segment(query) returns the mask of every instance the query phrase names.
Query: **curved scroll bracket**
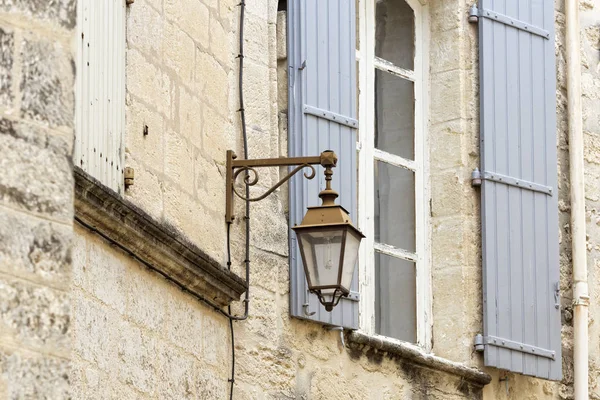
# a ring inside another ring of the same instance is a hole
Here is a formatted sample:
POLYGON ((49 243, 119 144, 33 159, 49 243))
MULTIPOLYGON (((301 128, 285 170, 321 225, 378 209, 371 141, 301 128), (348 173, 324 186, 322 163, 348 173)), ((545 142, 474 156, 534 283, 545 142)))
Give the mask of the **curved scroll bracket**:
POLYGON ((322 152, 320 156, 308 157, 280 158, 239 160, 232 150, 227 150, 226 191, 226 223, 232 223, 234 219, 233 210, 233 202, 234 194, 243 200, 253 202, 262 200, 272 193, 296 174, 305 168, 311 169, 303 175, 308 179, 313 179, 317 173, 312 165, 322 165, 331 175, 331 168, 336 166, 337 162, 337 157, 334 152, 329 150, 322 152), (257 184, 259 180, 259 175, 256 168, 265 167, 281 167, 283 166, 297 166, 292 171, 263 194, 254 198, 247 198, 236 190, 235 186, 235 182, 240 174, 246 172, 244 178, 244 182, 247 187, 257 184))
MULTIPOLYGON (((310 168, 310 173, 304 173, 305 178, 310 180, 314 178, 317 173, 312 165, 303 164, 293 169, 288 175, 287 175, 268 190, 260 196, 253 198, 247 198, 236 190, 234 183, 233 192, 241 199, 247 201, 254 202, 259 201, 265 198, 276 190, 293 176, 304 168, 310 168)), ((246 186, 252 186, 259 182, 259 175, 255 168, 249 167, 242 167, 234 172, 233 178, 234 182, 236 181, 241 172, 252 172, 254 176, 251 178, 249 173, 244 178, 244 182, 246 186)))

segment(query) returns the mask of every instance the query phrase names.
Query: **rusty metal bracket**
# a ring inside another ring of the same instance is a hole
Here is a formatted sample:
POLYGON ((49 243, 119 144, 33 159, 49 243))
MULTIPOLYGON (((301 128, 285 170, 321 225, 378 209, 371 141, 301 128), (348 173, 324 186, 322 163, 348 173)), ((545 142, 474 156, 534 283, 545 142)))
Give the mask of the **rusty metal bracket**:
POLYGON ((232 150, 228 150, 226 157, 226 213, 225 218, 227 223, 232 223, 234 219, 233 208, 234 194, 243 200, 252 202, 259 201, 265 198, 286 182, 293 176, 305 168, 310 168, 309 172, 304 174, 305 178, 312 179, 316 176, 316 171, 312 165, 320 165, 328 169, 336 166, 337 162, 337 157, 335 153, 329 150, 322 152, 320 156, 306 157, 278 158, 260 159, 238 160, 236 155, 232 150), (249 187, 257 184, 259 180, 259 175, 256 168, 269 167, 281 167, 283 166, 297 166, 292 171, 263 194, 254 198, 247 198, 236 190, 235 185, 235 181, 241 173, 245 172, 244 180, 244 184, 249 187))

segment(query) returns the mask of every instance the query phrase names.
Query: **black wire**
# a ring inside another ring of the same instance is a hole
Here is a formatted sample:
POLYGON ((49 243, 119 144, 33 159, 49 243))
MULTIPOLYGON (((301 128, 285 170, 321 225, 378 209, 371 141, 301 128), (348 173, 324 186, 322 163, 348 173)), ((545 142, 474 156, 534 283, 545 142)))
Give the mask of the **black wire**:
MULTIPOLYGON (((245 309, 244 316, 235 318, 231 317, 231 308, 229 305, 228 310, 230 315, 229 320, 231 334, 232 362, 230 384, 230 400, 233 400, 233 395, 235 379, 235 341, 233 323, 234 320, 242 320, 248 318, 250 296, 249 292, 250 288, 250 202, 246 200, 245 209, 245 270, 247 287, 244 301, 245 309)), ((241 0, 240 4, 239 35, 239 74, 238 81, 239 103, 239 108, 244 150, 244 158, 248 160, 248 143, 244 104, 243 87, 244 55, 244 33, 245 1, 241 0)), ((227 223, 227 264, 229 269, 231 269, 230 229, 232 223, 227 223)), ((250 195, 249 186, 246 184, 246 199, 249 199, 250 195)), ((249 171, 245 171, 246 178, 248 178, 249 171)))
MULTIPOLYGON (((229 317, 229 323, 231 335, 232 363, 231 378, 229 379, 230 385, 230 400, 234 399, 233 398, 233 391, 235 379, 235 344, 233 324, 234 319, 229 317)), ((227 224, 227 238, 226 242, 227 246, 227 265, 229 270, 231 270, 231 249, 230 232, 231 224, 227 224)), ((228 306, 228 311, 231 316, 231 306, 228 306)))

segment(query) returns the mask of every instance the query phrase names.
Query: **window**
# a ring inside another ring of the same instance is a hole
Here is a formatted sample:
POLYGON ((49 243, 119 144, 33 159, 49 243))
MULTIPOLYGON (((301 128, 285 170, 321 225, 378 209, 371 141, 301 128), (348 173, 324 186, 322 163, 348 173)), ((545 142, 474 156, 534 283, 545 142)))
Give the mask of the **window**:
POLYGON ((122 140, 125 123, 125 0, 78 0, 77 8, 76 111, 76 131, 74 151, 74 164, 116 192, 122 192, 123 182, 122 140))
POLYGON ((359 9, 359 48, 357 55, 359 62, 359 211, 360 227, 366 234, 361 256, 361 328, 368 333, 381 335, 417 344, 428 349, 430 345, 431 325, 430 277, 427 251, 428 233, 427 208, 428 210, 425 108, 425 78, 423 7, 415 0, 362 0, 359 9))

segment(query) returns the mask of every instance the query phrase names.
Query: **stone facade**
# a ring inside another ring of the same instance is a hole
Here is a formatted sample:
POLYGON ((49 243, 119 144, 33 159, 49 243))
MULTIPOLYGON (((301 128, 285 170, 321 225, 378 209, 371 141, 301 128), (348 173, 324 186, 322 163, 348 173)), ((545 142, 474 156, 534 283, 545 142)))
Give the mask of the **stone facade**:
POLYGON ((66 0, 49 3, 42 1, 4 1, 0 1, 0 150, 0 306, 0 398, 12 399, 68 398, 70 394, 69 365, 71 354, 71 247, 73 211, 73 184, 71 155, 74 131, 74 77, 72 43, 75 21, 75 1, 66 0))
MULTIPOLYGON (((76 223, 73 236, 73 181, 70 157, 73 138, 74 71, 72 58, 75 0, 52 2, 1 0, 0 5, 0 138, 2 173, 0 177, 0 396, 7 398, 176 398, 225 399, 229 393, 232 350, 236 360, 234 399, 348 398, 366 399, 572 399, 572 309, 569 213, 569 179, 564 52, 564 1, 556 0, 558 153, 559 161, 561 285, 563 314, 563 382, 551 382, 483 368, 483 358, 472 350, 473 337, 482 330, 479 193, 470 187, 470 173, 479 162, 477 30, 465 18, 472 3, 465 0, 429 0, 429 125, 433 318, 433 357, 365 344, 320 325, 289 317, 287 187, 252 205, 250 318, 234 324, 234 349, 227 319, 91 230, 76 223), (459 368, 456 363, 482 370, 492 378, 488 385, 485 375, 459 368)), ((127 77, 125 166, 135 168, 135 182, 124 196, 160 223, 177 230, 208 255, 225 266, 225 150, 232 149, 242 155, 238 97, 238 2, 233 0, 136 0, 127 10, 127 77)), ((285 157, 287 150, 287 97, 284 12, 277 12, 277 0, 258 0, 246 3, 244 87, 250 158, 285 157)), ((600 279, 598 275, 600 230, 600 6, 589 0, 581 0, 588 251, 590 294, 590 399, 600 399, 600 279)), ((232 270, 243 277, 244 220, 237 217, 232 227, 232 270)), ((274 168, 263 174, 257 192, 263 191, 286 172, 274 168)), ((242 313, 241 303, 232 304, 233 313, 242 313)), ((241 201, 236 202, 236 215, 243 215, 241 201)))

